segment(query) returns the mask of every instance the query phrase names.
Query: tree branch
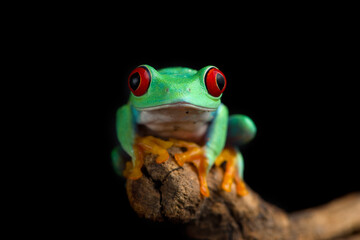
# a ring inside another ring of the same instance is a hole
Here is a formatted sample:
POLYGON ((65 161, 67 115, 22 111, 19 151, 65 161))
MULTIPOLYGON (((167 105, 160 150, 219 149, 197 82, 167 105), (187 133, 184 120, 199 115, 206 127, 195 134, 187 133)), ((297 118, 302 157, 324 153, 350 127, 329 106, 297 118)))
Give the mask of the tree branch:
MULTIPOLYGON (((197 239, 289 239, 308 240, 329 239, 360 232, 360 193, 353 194, 320 207, 289 214, 263 200, 249 188, 249 195, 242 197, 236 196, 235 185, 230 193, 221 190, 221 183, 223 175, 223 169, 214 167, 207 176, 210 193, 209 199, 201 196, 198 178, 195 168, 189 164, 179 167, 173 159, 173 154, 182 151, 178 148, 173 147, 168 150, 171 156, 169 160, 161 164, 156 164, 154 155, 148 154, 144 158, 143 176, 137 180, 127 180, 127 192, 130 203, 139 216, 156 221, 165 221, 187 224, 187 234, 191 237, 197 239)), ((354 239, 349 237, 344 239, 354 239)))

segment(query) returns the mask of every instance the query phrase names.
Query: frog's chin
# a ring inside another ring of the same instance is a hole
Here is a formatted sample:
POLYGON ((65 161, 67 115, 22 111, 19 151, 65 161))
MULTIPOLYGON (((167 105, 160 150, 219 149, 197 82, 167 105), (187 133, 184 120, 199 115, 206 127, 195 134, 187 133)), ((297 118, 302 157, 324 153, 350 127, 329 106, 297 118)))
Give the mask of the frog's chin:
POLYGON ((175 102, 177 103, 164 104, 152 107, 147 107, 141 108, 135 107, 136 110, 143 111, 150 111, 164 109, 171 108, 175 108, 184 109, 182 108, 188 109, 192 109, 202 111, 211 112, 216 111, 216 108, 208 108, 196 105, 186 102, 175 102))
POLYGON ((209 123, 214 117, 216 109, 203 107, 186 102, 177 102, 175 103, 170 103, 159 105, 154 107, 142 108, 140 109, 136 108, 136 120, 139 125, 139 129, 140 135, 148 136, 147 135, 163 138, 173 138, 200 143, 206 134, 209 123))

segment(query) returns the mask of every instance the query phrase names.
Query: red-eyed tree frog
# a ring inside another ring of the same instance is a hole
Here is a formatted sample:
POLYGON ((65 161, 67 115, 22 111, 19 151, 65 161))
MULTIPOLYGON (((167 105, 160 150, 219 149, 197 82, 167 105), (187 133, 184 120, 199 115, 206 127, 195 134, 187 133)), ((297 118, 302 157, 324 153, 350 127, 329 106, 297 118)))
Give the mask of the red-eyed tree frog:
POLYGON ((242 196, 248 194, 243 181, 244 161, 238 147, 251 141, 256 133, 256 126, 250 118, 244 115, 233 115, 229 116, 227 107, 221 103, 221 97, 227 85, 226 77, 219 69, 213 66, 207 66, 199 70, 182 67, 173 67, 157 70, 148 65, 141 65, 131 72, 128 79, 128 85, 131 92, 128 103, 119 108, 116 115, 116 131, 120 145, 113 150, 112 155, 113 164, 117 173, 131 179, 139 179, 142 175, 141 168, 143 164, 144 153, 149 152, 157 156, 156 160, 159 164, 168 160, 169 155, 166 149, 175 146, 186 148, 184 153, 175 154, 175 159, 180 166, 187 162, 191 162, 197 167, 200 181, 200 190, 202 195, 209 196, 209 192, 206 182, 206 175, 214 164, 219 166, 224 162, 226 162, 222 188, 227 191, 231 191, 231 184, 235 181, 238 194, 242 196), (124 164, 125 155, 130 156, 131 160, 124 164))

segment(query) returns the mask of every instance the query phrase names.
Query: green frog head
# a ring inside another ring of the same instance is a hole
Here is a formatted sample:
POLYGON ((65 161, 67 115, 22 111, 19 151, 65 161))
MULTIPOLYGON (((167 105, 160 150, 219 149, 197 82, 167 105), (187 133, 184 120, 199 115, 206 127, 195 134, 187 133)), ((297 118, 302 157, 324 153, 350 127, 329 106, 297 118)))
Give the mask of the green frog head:
POLYGON ((128 79, 128 84, 131 91, 130 102, 132 106, 139 110, 158 108, 175 104, 187 104, 196 108, 203 108, 211 110, 217 109, 221 102, 221 97, 226 87, 226 79, 223 73, 217 68, 213 66, 206 66, 198 71, 193 69, 181 67, 173 67, 157 70, 148 65, 141 65, 132 71, 128 79))

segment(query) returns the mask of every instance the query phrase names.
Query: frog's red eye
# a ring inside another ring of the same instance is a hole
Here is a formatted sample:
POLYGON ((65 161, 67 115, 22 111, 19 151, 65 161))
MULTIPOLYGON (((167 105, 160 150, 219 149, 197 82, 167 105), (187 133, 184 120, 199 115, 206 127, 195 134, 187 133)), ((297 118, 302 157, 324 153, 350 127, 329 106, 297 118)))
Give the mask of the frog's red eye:
POLYGON ((214 67, 213 67, 209 69, 208 70, 205 75, 205 83, 208 93, 215 97, 219 97, 224 91, 226 87, 226 79, 223 73, 218 69, 214 67))
POLYGON ((147 91, 150 85, 151 80, 151 76, 150 72, 144 65, 133 70, 130 74, 128 80, 128 85, 132 93, 136 96, 140 96, 144 95, 147 91))

